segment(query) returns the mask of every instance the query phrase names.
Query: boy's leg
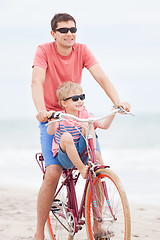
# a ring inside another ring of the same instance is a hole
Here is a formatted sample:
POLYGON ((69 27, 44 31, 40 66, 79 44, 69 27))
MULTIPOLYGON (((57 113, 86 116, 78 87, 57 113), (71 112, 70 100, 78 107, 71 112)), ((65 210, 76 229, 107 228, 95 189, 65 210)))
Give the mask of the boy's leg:
POLYGON ((77 150, 74 143, 72 136, 68 133, 67 132, 65 133, 61 136, 60 142, 60 146, 62 151, 67 153, 67 155, 74 165, 75 166, 76 166, 79 171, 84 179, 86 179, 88 175, 88 171, 89 167, 83 164, 83 163, 80 158, 77 150))
POLYGON ((101 154, 101 152, 97 151, 96 152, 96 158, 99 165, 103 165, 103 160, 101 154))

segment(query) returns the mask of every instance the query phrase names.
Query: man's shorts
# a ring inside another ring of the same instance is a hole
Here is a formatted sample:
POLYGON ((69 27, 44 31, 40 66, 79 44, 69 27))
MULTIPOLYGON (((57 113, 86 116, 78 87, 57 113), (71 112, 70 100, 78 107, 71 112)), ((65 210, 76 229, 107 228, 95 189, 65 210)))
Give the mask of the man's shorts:
MULTIPOLYGON (((47 125, 46 127, 47 122, 43 123, 41 121, 39 125, 40 129, 40 136, 42 152, 45 164, 45 168, 46 167, 50 165, 59 165, 66 169, 72 168, 73 166, 72 162, 71 162, 66 153, 62 152, 60 148, 58 152, 59 153, 55 156, 57 157, 53 157, 52 147, 52 143, 54 135, 49 135, 47 131, 47 125)), ((86 144, 85 140, 81 135, 77 151, 79 151, 78 152, 80 156, 86 146, 86 144)), ((98 137, 96 134, 96 148, 100 153, 100 147, 98 141, 98 137)), ((82 160, 83 162, 83 159, 82 160)))

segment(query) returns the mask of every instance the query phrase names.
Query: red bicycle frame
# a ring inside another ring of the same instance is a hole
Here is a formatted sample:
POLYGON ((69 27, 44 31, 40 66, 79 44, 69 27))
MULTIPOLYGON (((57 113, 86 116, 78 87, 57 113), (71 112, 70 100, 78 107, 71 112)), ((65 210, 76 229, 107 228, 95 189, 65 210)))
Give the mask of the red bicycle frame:
MULTIPOLYGON (((95 190, 92 176, 93 172, 94 171, 100 168, 105 168, 109 166, 101 165, 96 165, 96 156, 94 146, 93 137, 90 133, 90 126, 93 124, 89 124, 89 133, 87 137, 88 147, 88 153, 85 153, 87 149, 87 148, 84 150, 80 157, 84 156, 85 154, 85 158, 84 163, 86 160, 88 155, 90 158, 90 162, 93 163, 93 166, 90 166, 89 176, 88 177, 85 184, 83 194, 81 201, 79 211, 78 209, 78 205, 75 187, 76 184, 80 175, 80 173, 76 176, 73 175, 73 171, 77 169, 74 166, 73 168, 68 170, 64 170, 63 173, 64 180, 59 188, 56 192, 54 197, 53 200, 54 201, 61 190, 64 186, 65 184, 67 191, 68 201, 67 206, 67 210, 72 212, 73 215, 75 220, 76 225, 75 229, 75 233, 78 232, 78 226, 83 225, 86 223, 81 219, 83 214, 84 218, 85 216, 84 210, 85 202, 85 198, 88 185, 89 184, 90 184, 92 197, 92 204, 95 210, 95 212, 97 216, 98 221, 102 222, 102 219, 99 212, 96 201, 95 190)), ((41 153, 40 154, 36 154, 36 159, 43 173, 43 176, 45 176, 45 169, 43 163, 43 157, 41 153)), ((107 188, 104 182, 102 185, 103 186, 106 199, 107 202, 109 203, 109 197, 107 193, 107 188)), ((110 206, 108 203, 110 211, 114 219, 115 219, 115 217, 110 206)), ((65 214, 61 214, 61 216, 65 218, 65 214)), ((56 202, 54 202, 55 207, 56 206, 56 202)), ((58 209, 58 204, 57 207, 58 209)))

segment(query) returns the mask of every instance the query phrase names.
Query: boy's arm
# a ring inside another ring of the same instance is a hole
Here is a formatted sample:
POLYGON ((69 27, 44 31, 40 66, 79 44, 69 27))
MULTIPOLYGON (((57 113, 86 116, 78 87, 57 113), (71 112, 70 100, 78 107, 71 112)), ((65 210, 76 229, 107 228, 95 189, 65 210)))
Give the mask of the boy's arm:
POLYGON ((113 115, 108 117, 104 120, 100 121, 97 122, 97 128, 104 129, 108 129, 110 126, 115 116, 116 115, 113 115))
MULTIPOLYGON (((47 131, 49 135, 54 135, 58 126, 58 123, 57 122, 53 122, 49 124, 47 128, 47 131)), ((55 112, 53 111, 49 111, 47 116, 48 118, 48 122, 49 122, 53 120, 55 119, 51 117, 54 117, 51 115, 55 112)))
POLYGON ((49 135, 54 135, 56 131, 57 127, 57 123, 55 122, 53 122, 49 124, 47 128, 47 131, 49 135))

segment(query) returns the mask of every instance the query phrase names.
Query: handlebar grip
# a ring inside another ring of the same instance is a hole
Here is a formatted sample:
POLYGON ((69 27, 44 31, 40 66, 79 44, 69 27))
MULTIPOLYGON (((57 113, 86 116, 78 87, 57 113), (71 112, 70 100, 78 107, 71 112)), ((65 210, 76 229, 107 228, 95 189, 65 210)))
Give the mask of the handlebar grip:
POLYGON ((56 112, 52 113, 53 114, 49 117, 47 118, 49 119, 53 119, 51 118, 58 119, 60 118, 60 112, 56 112))
POLYGON ((121 109, 120 110, 125 108, 121 105, 117 106, 118 105, 114 105, 113 108, 117 109, 121 109))

